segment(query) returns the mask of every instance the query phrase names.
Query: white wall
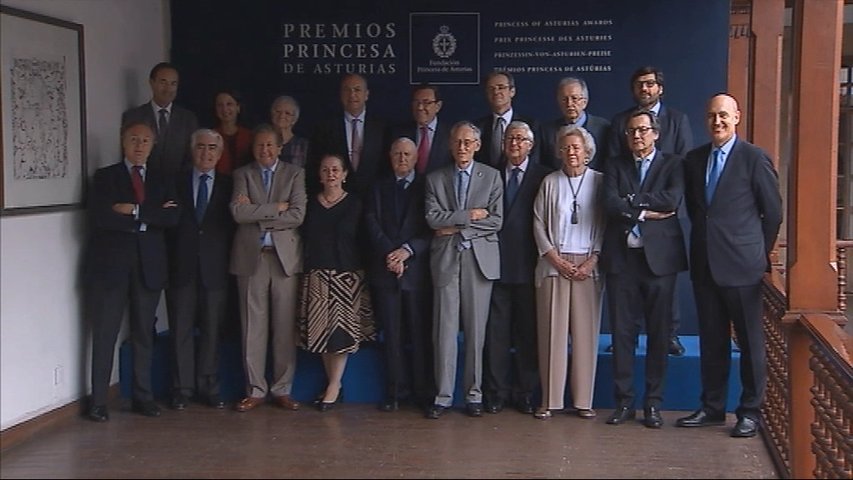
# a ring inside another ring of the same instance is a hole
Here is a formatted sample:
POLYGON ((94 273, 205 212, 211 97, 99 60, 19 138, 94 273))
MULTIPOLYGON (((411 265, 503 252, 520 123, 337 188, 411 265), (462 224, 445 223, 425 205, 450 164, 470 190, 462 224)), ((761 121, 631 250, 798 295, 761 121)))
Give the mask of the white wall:
MULTIPOLYGON (((84 212, 79 211, 6 217, 0 218, 0 429, 5 429, 83 397, 90 391, 89 373, 88 333, 82 311, 82 286, 79 275, 80 262, 85 236, 84 212)), ((90 175, 95 169, 119 161, 119 126, 122 110, 150 99, 147 82, 148 72, 153 65, 168 58, 169 18, 168 0, 1 0, 3 5, 82 24, 84 28, 88 168, 90 175)))

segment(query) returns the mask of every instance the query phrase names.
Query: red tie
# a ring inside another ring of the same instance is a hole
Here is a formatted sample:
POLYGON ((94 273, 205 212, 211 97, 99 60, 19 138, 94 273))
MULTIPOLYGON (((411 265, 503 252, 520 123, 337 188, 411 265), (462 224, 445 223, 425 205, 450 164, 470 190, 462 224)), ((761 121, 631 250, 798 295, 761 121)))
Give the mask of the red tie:
POLYGON ((420 126, 420 135, 421 139, 418 148, 418 158, 416 168, 418 173, 423 174, 429 161, 430 144, 427 126, 420 126))
POLYGON ((144 202, 145 196, 145 191, 143 179, 141 173, 143 167, 139 166, 133 166, 132 169, 131 179, 134 192, 135 199, 137 204, 140 205, 144 202))

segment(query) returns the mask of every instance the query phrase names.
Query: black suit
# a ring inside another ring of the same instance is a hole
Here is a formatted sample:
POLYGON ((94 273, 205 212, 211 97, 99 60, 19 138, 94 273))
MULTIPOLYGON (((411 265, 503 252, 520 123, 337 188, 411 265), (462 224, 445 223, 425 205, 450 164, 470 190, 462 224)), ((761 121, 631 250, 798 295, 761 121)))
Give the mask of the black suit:
POLYGON ((424 175, 416 175, 413 182, 400 192, 394 175, 384 177, 372 187, 365 209, 365 223, 370 241, 370 252, 368 266, 376 318, 384 333, 387 396, 391 399, 404 398, 411 393, 414 401, 422 405, 430 404, 435 393, 433 380, 431 320, 432 285, 430 279, 429 250, 432 233, 426 222, 424 212, 424 175), (391 252, 399 248, 406 243, 415 254, 406 261, 406 270, 400 278, 387 270, 385 258, 391 252), (410 349, 407 355, 407 344, 410 349))
MULTIPOLYGON (((586 119, 582 127, 592 135, 596 145, 596 153, 588 167, 602 172, 604 160, 609 156, 607 151, 610 132, 610 122, 604 118, 591 115, 587 113, 586 119)), ((563 158, 556 150, 556 136, 560 129, 567 125, 566 120, 560 117, 542 126, 542 137, 535 140, 540 146, 539 153, 542 164, 548 165, 555 169, 563 168, 563 158)))
POLYGON ((642 183, 633 156, 612 157, 607 165, 603 194, 603 200, 608 218, 601 258, 602 268, 607 275, 608 303, 613 331, 614 392, 618 406, 633 408, 634 396, 633 380, 635 339, 637 335, 633 310, 642 305, 647 333, 646 380, 644 400, 644 407, 660 407, 662 403, 676 274, 687 269, 687 259, 682 230, 678 218, 674 216, 661 220, 638 221, 641 211, 669 212, 677 210, 682 202, 684 189, 682 157, 656 151, 642 183), (639 223, 643 247, 633 249, 627 242, 631 229, 639 223))
POLYGON ((168 127, 165 132, 158 132, 158 119, 155 114, 150 101, 137 107, 131 108, 122 114, 122 125, 126 125, 131 122, 142 122, 148 124, 157 136, 156 142, 152 150, 147 163, 152 167, 172 177, 191 168, 190 136, 198 127, 198 122, 194 113, 173 103, 168 122, 168 127))
MULTIPOLYGON (((498 234, 501 266, 500 279, 493 285, 484 351, 484 393, 488 404, 497 405, 509 400, 520 401, 531 400, 539 380, 536 333, 536 309, 534 279, 534 272, 539 256, 533 233, 533 205, 543 178, 553 170, 529 160, 514 200, 510 205, 505 192, 503 225, 498 234), (514 361, 510 349, 515 348, 514 361)), ((507 182, 505 167, 500 171, 505 187, 507 182)))
POLYGON ((93 322, 92 384, 93 406, 106 405, 115 345, 125 309, 129 302, 130 333, 134 362, 133 397, 135 401, 153 401, 151 386, 151 353, 156 308, 161 291, 167 280, 167 257, 163 229, 175 224, 180 213, 180 208, 162 208, 164 202, 176 199, 174 185, 152 167, 146 170, 144 177, 145 201, 138 207, 138 221, 133 216, 116 213, 112 208, 115 203, 136 204, 128 166, 123 162, 99 169, 95 174, 88 204, 90 228, 85 264, 88 312, 93 322), (148 230, 140 231, 143 222, 148 230))
MULTIPOLYGON (((447 125, 440 121, 437 121, 432 141, 430 145, 429 157, 424 174, 431 172, 449 164, 453 161, 451 156, 449 143, 450 129, 447 125)), ((409 121, 392 129, 392 133, 390 137, 391 142, 401 137, 406 137, 412 140, 417 146, 417 134, 419 127, 414 121, 409 121)))
POLYGON ((703 409, 713 414, 725 413, 730 362, 730 321, 734 328, 741 350, 740 371, 743 390, 737 412, 739 417, 747 416, 757 420, 764 397, 767 375, 760 286, 764 273, 769 270, 768 255, 774 244, 782 221, 782 208, 777 175, 772 163, 764 150, 737 138, 728 155, 713 198, 709 205, 705 198, 706 170, 712 145, 706 144, 690 152, 685 161, 686 203, 692 223, 690 261, 699 320, 700 334, 703 409))
POLYGON ((375 180, 390 170, 387 153, 388 145, 388 131, 386 122, 367 113, 364 121, 361 148, 358 169, 353 169, 349 153, 349 148, 343 115, 339 115, 320 124, 312 135, 310 150, 312 156, 306 168, 306 184, 309 193, 316 193, 321 190, 319 182, 319 164, 325 154, 340 154, 349 164, 350 172, 344 185, 346 191, 357 193, 361 199, 367 197, 370 187, 375 180))
MULTIPOLYGON (((475 160, 486 164, 492 166, 497 169, 503 168, 505 161, 502 153, 500 158, 491 158, 491 145, 494 128, 495 115, 491 113, 473 122, 481 131, 481 147, 479 151, 475 153, 475 160)), ((538 140, 540 136, 540 130, 538 121, 530 117, 519 116, 513 108, 511 121, 521 121, 527 123, 533 132, 536 140, 533 147, 530 152, 529 157, 533 163, 540 163, 540 150, 538 140)), ((504 133, 509 127, 509 123, 504 126, 504 133)))
POLYGON ((197 386, 200 395, 207 397, 219 394, 218 371, 218 349, 221 329, 226 312, 229 282, 228 265, 235 226, 229 207, 233 186, 233 178, 224 174, 215 174, 208 204, 201 222, 197 221, 195 209, 196 201, 193 191, 193 178, 198 173, 194 170, 180 176, 177 186, 178 200, 183 207, 178 226, 167 230, 170 282, 166 294, 172 352, 172 388, 175 393, 190 396, 197 386), (198 320, 199 340, 196 352, 194 329, 198 320))

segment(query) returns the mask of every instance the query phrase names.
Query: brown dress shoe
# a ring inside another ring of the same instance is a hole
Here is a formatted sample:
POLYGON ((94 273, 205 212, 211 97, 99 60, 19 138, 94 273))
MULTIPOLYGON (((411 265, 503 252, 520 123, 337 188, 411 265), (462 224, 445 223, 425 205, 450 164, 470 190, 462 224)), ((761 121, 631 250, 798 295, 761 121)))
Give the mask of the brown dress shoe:
POLYGON ((274 397, 275 404, 284 409, 297 411, 300 407, 300 403, 294 399, 289 395, 282 395, 274 397))
POLYGON ((251 396, 243 399, 235 405, 235 410, 239 412, 247 412, 266 402, 264 397, 251 397, 251 396))

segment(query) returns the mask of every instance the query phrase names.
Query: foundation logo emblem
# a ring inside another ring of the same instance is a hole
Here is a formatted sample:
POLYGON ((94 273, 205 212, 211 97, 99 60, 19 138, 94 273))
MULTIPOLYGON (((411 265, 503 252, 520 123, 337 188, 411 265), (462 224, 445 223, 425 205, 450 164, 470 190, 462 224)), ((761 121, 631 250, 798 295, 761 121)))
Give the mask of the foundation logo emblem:
POLYGON ((439 32, 434 36, 432 42, 433 52, 440 58, 445 59, 450 57, 455 53, 457 46, 457 42, 455 36, 450 31, 449 27, 447 25, 443 25, 439 28, 439 32))

